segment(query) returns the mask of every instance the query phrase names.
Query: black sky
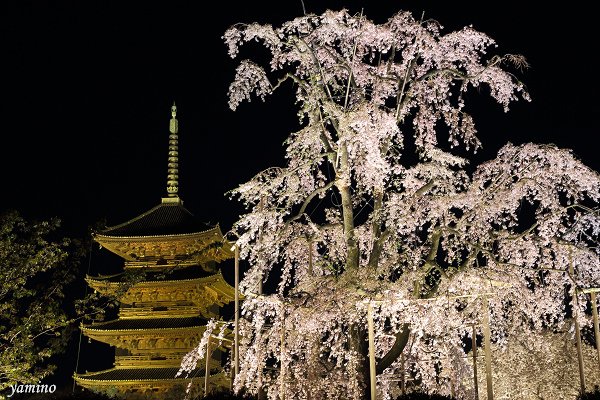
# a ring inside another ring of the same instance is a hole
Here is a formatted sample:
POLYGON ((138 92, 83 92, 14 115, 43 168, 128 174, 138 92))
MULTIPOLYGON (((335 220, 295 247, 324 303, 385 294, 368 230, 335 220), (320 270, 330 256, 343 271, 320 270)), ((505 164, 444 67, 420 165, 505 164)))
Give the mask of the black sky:
MULTIPOLYGON (((151 2, 109 1, 47 1, 12 1, 0 3, 0 50, 2 57, 0 77, 0 168, 1 174, 0 211, 13 207, 27 216, 39 218, 60 217, 70 235, 84 235, 89 226, 104 218, 110 226, 124 221, 156 205, 165 194, 168 128, 171 102, 177 101, 180 130, 180 194, 187 208, 207 222, 219 222, 225 232, 243 211, 240 205, 223 195, 267 166, 282 163, 284 135, 297 127, 293 99, 280 95, 243 105, 235 113, 228 109, 226 95, 237 62, 228 58, 221 36, 227 27, 238 22, 280 23, 302 14, 302 0, 234 2, 171 1, 151 2)), ((599 171, 597 118, 600 89, 597 67, 598 37, 595 14, 585 2, 561 2, 561 6, 537 5, 530 1, 479 2, 420 1, 355 1, 303 0, 308 13, 344 7, 381 22, 400 9, 439 20, 447 32, 470 24, 497 40, 500 52, 525 54, 532 67, 522 75, 534 101, 516 103, 506 115, 500 107, 481 96, 474 116, 484 148, 475 160, 490 159, 505 141, 551 143, 570 148, 588 165, 599 171)))
MULTIPOLYGON (((282 162, 282 139, 296 124, 292 98, 276 95, 263 104, 259 101, 243 104, 236 113, 227 108, 226 92, 237 62, 228 58, 221 36, 227 27, 236 22, 269 22, 276 24, 302 14, 302 1, 266 2, 215 2, 209 7, 198 1, 129 2, 31 1, 2 2, 0 6, 0 50, 3 56, 0 83, 0 119, 1 123, 0 168, 3 177, 0 201, 0 209, 15 208, 34 217, 60 216, 76 234, 83 234, 88 225, 105 218, 109 224, 117 224, 157 204, 165 193, 168 123, 171 102, 176 101, 179 109, 181 157, 181 195, 190 210, 207 221, 218 222, 226 231, 242 210, 237 202, 228 200, 223 194, 266 166, 282 162)), ((366 16, 380 22, 400 8, 440 20, 447 32, 469 24, 497 39, 499 51, 525 54, 532 67, 521 76, 533 96, 533 102, 516 104, 507 115, 481 95, 481 110, 475 116, 485 150, 479 158, 490 158, 504 142, 550 142, 572 149, 593 168, 600 167, 596 154, 598 95, 596 26, 592 11, 574 2, 559 8, 540 8, 525 1, 463 3, 431 1, 325 1, 303 0, 308 13, 345 7, 356 13, 363 8, 366 16)))

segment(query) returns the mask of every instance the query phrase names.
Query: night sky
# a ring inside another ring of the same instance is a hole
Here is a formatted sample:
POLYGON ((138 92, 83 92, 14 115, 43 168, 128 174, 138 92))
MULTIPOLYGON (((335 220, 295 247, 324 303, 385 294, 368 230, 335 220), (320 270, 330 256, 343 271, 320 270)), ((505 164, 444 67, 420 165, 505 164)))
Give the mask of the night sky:
MULTIPOLYGON (((11 208, 30 218, 61 217, 66 235, 84 236, 89 226, 103 219, 110 225, 121 223, 158 204, 166 192, 168 127, 172 102, 177 102, 180 140, 180 195, 189 210, 206 222, 219 223, 226 232, 244 209, 223 194, 264 168, 283 163, 283 139, 297 127, 296 110, 289 91, 239 107, 235 113, 227 107, 227 89, 239 60, 230 60, 220 35, 231 25, 238 22, 280 23, 303 14, 302 0, 235 2, 222 1, 206 6, 200 1, 125 2, 121 1, 47 1, 12 1, 0 3, 0 50, 2 57, 0 80, 0 169, 2 176, 0 211, 11 208)), ((347 1, 303 0, 307 13, 345 7, 355 14, 363 10, 367 17, 381 23, 400 9, 441 21, 446 33, 470 24, 497 40, 499 53, 522 53, 532 66, 521 75, 534 101, 514 104, 509 114, 483 96, 477 97, 474 116, 484 148, 474 159, 475 163, 491 158, 506 141, 550 143, 569 148, 586 164, 600 171, 600 158, 596 157, 598 132, 597 123, 600 90, 597 67, 598 35, 594 12, 583 2, 563 2, 561 8, 547 4, 542 8, 527 1, 480 2, 418 1, 347 1)), ((64 368, 71 370, 72 356, 67 356, 64 368)))

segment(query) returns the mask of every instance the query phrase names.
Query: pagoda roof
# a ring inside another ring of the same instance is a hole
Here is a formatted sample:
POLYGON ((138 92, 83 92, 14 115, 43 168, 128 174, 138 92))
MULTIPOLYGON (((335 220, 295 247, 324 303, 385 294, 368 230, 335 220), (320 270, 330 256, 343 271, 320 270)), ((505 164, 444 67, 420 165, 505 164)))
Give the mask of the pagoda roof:
MULTIPOLYGON (((170 284, 174 284, 180 286, 187 284, 206 284, 221 283, 227 289, 233 289, 225 279, 219 269, 217 272, 208 274, 202 274, 197 277, 185 277, 167 276, 167 279, 160 279, 155 276, 147 276, 142 280, 134 284, 132 288, 150 286, 162 286, 170 284)), ((85 279, 90 285, 100 286, 103 285, 117 287, 123 282, 119 278, 122 274, 117 275, 95 277, 87 275, 85 279)), ((98 287, 94 287, 97 291, 98 287)))
POLYGON ((99 235, 110 237, 135 237, 158 236, 167 236, 207 232, 219 227, 217 226, 212 226, 199 220, 189 211, 184 207, 181 201, 175 202, 163 202, 149 210, 134 218, 121 224, 106 228, 98 232, 99 235))
MULTIPOLYGON (((143 280, 139 283, 154 282, 173 282, 195 280, 195 279, 206 278, 221 274, 220 269, 215 272, 210 272, 199 266, 187 266, 182 268, 176 268, 167 271, 159 270, 161 271, 150 270, 144 271, 143 280)), ((121 283, 125 275, 125 271, 110 275, 86 276, 86 280, 91 280, 96 282, 115 283, 121 283)))
MULTIPOLYGON (((84 374, 75 373, 73 376, 75 380, 80 386, 103 392, 108 388, 112 391, 116 388, 123 394, 127 393, 126 398, 139 399, 146 399, 146 396, 136 396, 127 392, 128 389, 139 388, 148 388, 149 385, 159 388, 169 388, 181 382, 192 382, 198 385, 205 374, 205 368, 198 368, 193 370, 188 374, 183 374, 177 377, 175 376, 180 369, 176 367, 167 368, 121 368, 117 367, 106 370, 95 372, 88 372, 84 374)), ((223 388, 228 386, 230 381, 225 372, 211 369, 209 372, 209 385, 212 389, 217 388, 223 388)))
MULTIPOLYGON (((134 294, 147 289, 181 290, 203 287, 207 293, 213 293, 208 297, 202 297, 205 304, 217 304, 221 306, 234 300, 235 290, 224 278, 221 271, 216 272, 207 276, 193 277, 193 274, 171 275, 162 276, 149 274, 141 281, 134 284, 123 293, 120 294, 120 301, 125 304, 133 304, 133 302, 140 302, 140 299, 135 300, 134 294)), ((92 288, 104 294, 115 294, 119 292, 122 284, 119 278, 122 274, 99 277, 86 276, 85 280, 92 288)), ((240 293, 240 299, 245 298, 240 293)))
MULTIPOLYGON (((84 378, 89 380, 106 381, 127 381, 175 379, 182 379, 185 377, 176 377, 179 368, 175 367, 169 368, 116 368, 95 372, 83 374, 78 374, 77 377, 84 378)), ((204 368, 200 369, 197 369, 191 372, 189 376, 204 376, 204 368)))
POLYGON ((91 324, 83 327, 85 330, 106 331, 128 331, 139 330, 162 329, 175 329, 197 327, 202 327, 206 325, 207 321, 199 317, 188 317, 184 318, 152 318, 130 319, 118 319, 110 321, 91 324))
POLYGON ((220 262, 233 257, 232 244, 225 240, 218 224, 210 225, 196 219, 188 210, 184 208, 180 199, 176 201, 166 201, 144 213, 124 223, 93 233, 93 239, 106 249, 118 255, 126 260, 126 267, 155 267, 162 268, 168 265, 191 265, 198 264, 203 265, 210 262, 220 262))

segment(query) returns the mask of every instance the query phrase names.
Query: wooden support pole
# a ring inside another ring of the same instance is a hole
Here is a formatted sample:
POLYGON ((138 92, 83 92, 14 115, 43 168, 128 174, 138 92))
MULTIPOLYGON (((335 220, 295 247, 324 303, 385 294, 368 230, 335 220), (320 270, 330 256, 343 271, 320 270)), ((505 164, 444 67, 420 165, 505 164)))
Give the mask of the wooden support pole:
POLYGON ((486 296, 484 303, 485 305, 483 315, 484 341, 485 363, 486 375, 487 397, 488 400, 493 400, 492 372, 491 365, 491 337, 489 321, 489 301, 486 296))
POLYGON ((586 387, 585 378, 583 360, 582 348, 580 328, 576 315, 575 316, 574 321, 575 327, 576 343, 578 358, 578 362, 580 381, 580 388, 581 394, 585 394, 585 385, 586 387))
MULTIPOLYGON (((572 311, 575 329, 576 343, 577 352, 578 358, 578 362, 580 382, 580 393, 583 395, 585 392, 585 379, 582 350, 581 337, 580 327, 578 321, 578 309, 577 290, 576 288, 573 289, 572 304, 573 311, 572 311)), ((571 259, 569 268, 569 272, 574 284, 574 267, 571 259)))
POLYGON ((238 376, 239 370, 239 307, 239 248, 236 243, 234 246, 235 266, 235 294, 234 329, 234 379, 238 376))
POLYGON ((596 292, 591 292, 591 304, 593 316, 594 330, 596 346, 597 353, 598 359, 598 366, 600 371, 600 332, 598 312, 597 304, 596 299, 596 292))
POLYGON ((211 338, 209 335, 206 348, 205 359, 205 373, 204 392, 204 396, 205 398, 208 394, 208 388, 210 372, 210 367, 209 362, 211 354, 210 350, 211 342, 211 338))
POLYGON ((262 367, 259 373, 258 372, 257 383, 258 391, 257 396, 257 400, 265 400, 266 398, 266 394, 264 390, 263 391, 262 380, 264 370, 262 367))
POLYGON ((400 355, 401 359, 401 394, 404 396, 406 393, 405 372, 405 360, 404 353, 403 353, 400 355))
POLYGON ((263 389, 262 380, 264 372, 265 372, 264 367, 258 369, 257 384, 258 391, 257 396, 257 400, 266 400, 267 396, 266 397, 266 393, 263 389))
POLYGON ((478 386, 477 363, 477 345, 476 330, 476 326, 474 323, 472 326, 472 348, 473 360, 474 382, 474 395, 475 395, 474 399, 477 400, 479 399, 478 386))
POLYGON ((371 400, 376 400, 376 371, 374 337, 374 329, 373 314, 373 310, 371 302, 369 302, 368 307, 368 331, 369 353, 370 380, 370 396, 371 400))
POLYGON ((313 272, 313 261, 312 246, 313 248, 312 242, 310 239, 308 242, 308 252, 309 259, 308 272, 309 276, 312 276, 313 272))
MULTIPOLYGON (((257 293, 260 295, 264 294, 263 293, 263 276, 262 271, 259 275, 257 285, 257 293)), ((265 199, 264 195, 261 195, 261 198, 258 207, 260 212, 262 213, 264 209, 265 199)), ((262 238, 262 225, 259 229, 258 234, 258 236, 259 242, 262 238)))
POLYGON ((280 400, 285 400, 285 369, 284 365, 285 343, 285 315, 282 309, 281 325, 280 340, 280 400))

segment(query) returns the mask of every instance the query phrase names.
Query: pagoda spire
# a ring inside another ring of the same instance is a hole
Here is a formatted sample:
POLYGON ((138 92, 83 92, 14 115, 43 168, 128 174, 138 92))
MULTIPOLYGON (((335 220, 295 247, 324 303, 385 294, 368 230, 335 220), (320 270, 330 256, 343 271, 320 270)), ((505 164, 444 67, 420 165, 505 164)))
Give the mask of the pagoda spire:
POLYGON ((169 127, 170 133, 169 137, 168 156, 167 192, 167 199, 163 199, 163 202, 170 202, 179 200, 178 189, 178 138, 178 121, 176 117, 177 111, 175 101, 171 109, 171 117, 169 127))

